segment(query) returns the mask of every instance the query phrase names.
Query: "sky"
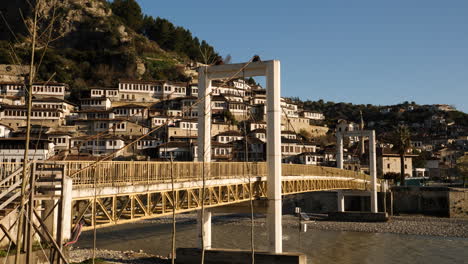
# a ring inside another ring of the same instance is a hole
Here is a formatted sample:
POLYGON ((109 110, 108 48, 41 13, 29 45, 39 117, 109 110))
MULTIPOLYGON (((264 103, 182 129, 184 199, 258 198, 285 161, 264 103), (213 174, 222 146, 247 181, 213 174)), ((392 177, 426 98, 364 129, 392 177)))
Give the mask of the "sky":
POLYGON ((468 0, 263 0, 239 0, 235 1, 209 0, 198 1, 188 0, 157 1, 153 0, 137 0, 145 14, 166 18, 175 24, 189 29, 193 35, 208 42, 223 56, 230 54, 233 62, 245 62, 257 53, 263 60, 276 59, 281 60, 281 82, 282 96, 297 97, 304 99, 382 105, 396 104, 406 101, 415 101, 420 104, 450 104, 468 113, 468 0))

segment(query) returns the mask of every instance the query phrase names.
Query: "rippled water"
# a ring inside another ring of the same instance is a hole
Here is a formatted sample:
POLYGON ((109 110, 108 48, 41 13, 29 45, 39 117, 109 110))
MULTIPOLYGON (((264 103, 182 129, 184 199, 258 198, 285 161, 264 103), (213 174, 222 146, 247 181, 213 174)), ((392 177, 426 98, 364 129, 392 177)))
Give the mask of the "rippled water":
MULTIPOLYGON (((353 232, 308 230, 308 232, 299 234, 297 226, 285 226, 283 229, 284 251, 299 251, 308 255, 308 263, 316 264, 323 263, 414 263, 468 263, 468 239, 390 234, 353 232)), ((166 256, 170 252, 171 224, 159 223, 148 221, 107 228, 98 230, 97 236, 98 240, 97 247, 116 250, 143 250, 150 253, 166 256)), ((224 221, 214 221, 213 228, 213 247, 222 248, 231 248, 250 249, 250 227, 244 223, 224 221)), ((198 232, 194 220, 177 225, 177 247, 195 247, 198 232)), ((262 225, 255 227, 255 244, 257 249, 264 249, 266 245, 266 228, 262 225)), ((83 234, 77 246, 82 247, 89 247, 92 243, 92 233, 88 232, 83 234)))

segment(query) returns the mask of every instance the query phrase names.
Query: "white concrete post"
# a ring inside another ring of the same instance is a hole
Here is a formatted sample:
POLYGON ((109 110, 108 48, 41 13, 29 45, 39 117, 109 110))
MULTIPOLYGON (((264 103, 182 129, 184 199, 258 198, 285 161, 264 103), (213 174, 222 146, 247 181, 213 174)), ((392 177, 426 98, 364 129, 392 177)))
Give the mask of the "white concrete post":
POLYGON ((369 141, 369 153, 370 165, 371 187, 371 212, 376 213, 378 212, 377 195, 377 183, 376 150, 376 145, 375 130, 371 130, 370 132, 369 141))
POLYGON ((202 245, 202 237, 201 232, 198 232, 198 238, 199 248, 205 247, 205 249, 210 249, 212 246, 211 226, 212 222, 212 212, 209 210, 205 210, 202 218, 201 210, 199 210, 198 213, 197 230, 203 230, 203 238, 204 242, 202 245))
POLYGON ((337 192, 338 212, 344 212, 345 210, 345 201, 344 196, 342 191, 339 191, 337 192))
POLYGON ((63 241, 61 242, 67 241, 71 238, 72 220, 72 191, 73 193, 72 187, 73 183, 72 178, 68 177, 69 176, 64 176, 63 197, 62 226, 62 237, 63 241))
POLYGON ((211 162, 211 96, 206 96, 211 93, 211 80, 208 79, 207 72, 207 66, 203 66, 199 68, 199 90, 198 97, 201 101, 198 106, 198 146, 198 161, 211 162))
POLYGON ((343 169, 343 134, 339 132, 337 132, 336 135, 337 140, 336 149, 336 156, 337 168, 342 169, 343 169))
MULTIPOLYGON (((206 177, 210 177, 211 147, 211 81, 207 75, 207 66, 203 66, 199 68, 199 91, 198 96, 200 101, 198 108, 198 160, 196 161, 205 162, 204 171, 206 177)), ((205 249, 211 248, 211 212, 204 210, 203 218, 200 210, 198 215, 199 241, 200 248, 204 245, 205 249), (203 237, 201 234, 203 231, 203 237)), ((204 198, 202 198, 202 202, 204 202, 204 198)))
POLYGON ((275 253, 282 253, 282 212, 281 189, 282 163, 281 165, 281 115, 280 92, 280 62, 276 60, 268 62, 266 71, 267 115, 267 164, 268 168, 267 185, 267 195, 268 201, 267 218, 267 222, 269 245, 268 250, 275 253))

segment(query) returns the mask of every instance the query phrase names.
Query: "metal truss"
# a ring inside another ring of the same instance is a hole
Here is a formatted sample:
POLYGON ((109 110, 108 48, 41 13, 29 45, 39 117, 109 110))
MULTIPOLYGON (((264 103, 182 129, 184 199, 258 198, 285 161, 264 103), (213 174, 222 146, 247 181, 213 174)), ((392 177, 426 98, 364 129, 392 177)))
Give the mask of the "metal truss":
MULTIPOLYGON (((266 197, 266 181, 258 181, 249 183, 228 184, 205 187, 204 196, 201 187, 183 188, 174 190, 154 191, 136 193, 109 195, 100 195, 73 199, 72 207, 72 225, 82 222, 84 231, 95 227, 103 227, 171 215, 174 209, 177 214, 189 212, 201 209, 201 202, 207 208, 229 205, 245 202, 251 199, 257 199, 266 197)), ((285 179, 282 183, 282 189, 283 195, 287 195, 315 191, 343 189, 366 190, 366 182, 347 178, 310 179, 305 177, 301 179, 285 179)))

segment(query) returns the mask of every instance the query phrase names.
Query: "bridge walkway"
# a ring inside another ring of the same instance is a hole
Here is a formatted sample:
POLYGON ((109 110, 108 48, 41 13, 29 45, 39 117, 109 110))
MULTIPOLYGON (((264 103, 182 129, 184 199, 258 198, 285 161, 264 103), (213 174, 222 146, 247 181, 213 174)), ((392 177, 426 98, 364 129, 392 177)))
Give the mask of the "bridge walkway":
MULTIPOLYGON (((88 162, 67 162, 67 173, 73 180, 72 224, 82 223, 85 229, 108 226, 163 216, 171 215, 174 209, 177 213, 183 213, 198 210, 203 206, 208 208, 236 204, 266 197, 267 186, 266 181, 267 170, 266 163, 261 162, 257 163, 228 162, 210 163, 205 164, 206 177, 203 182, 204 163, 194 162, 157 162, 117 162, 113 161, 100 163, 94 167, 88 162)), ((344 189, 357 190, 370 190, 370 176, 352 171, 328 167, 291 164, 282 164, 282 194, 287 195, 315 191, 344 189)))

